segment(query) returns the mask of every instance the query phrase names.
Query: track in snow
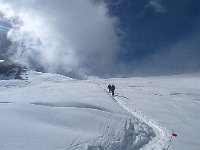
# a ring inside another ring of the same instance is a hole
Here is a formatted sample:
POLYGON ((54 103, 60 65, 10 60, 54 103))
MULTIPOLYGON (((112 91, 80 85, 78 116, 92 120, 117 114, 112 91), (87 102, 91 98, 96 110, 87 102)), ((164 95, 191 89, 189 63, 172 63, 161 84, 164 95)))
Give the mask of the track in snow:
POLYGON ((120 95, 120 93, 116 93, 116 94, 117 95, 113 96, 103 87, 98 83, 95 83, 91 81, 90 82, 95 84, 101 88, 102 89, 109 95, 110 95, 114 102, 115 102, 122 108, 127 112, 136 118, 141 122, 144 123, 153 129, 154 134, 155 132, 155 137, 151 140, 148 141, 148 145, 147 143, 144 143, 142 149, 149 150, 166 150, 170 136, 169 131, 166 129, 162 127, 155 121, 146 116, 141 112, 131 106, 128 106, 124 100, 122 99, 127 99, 131 100, 131 99, 123 95, 120 95))

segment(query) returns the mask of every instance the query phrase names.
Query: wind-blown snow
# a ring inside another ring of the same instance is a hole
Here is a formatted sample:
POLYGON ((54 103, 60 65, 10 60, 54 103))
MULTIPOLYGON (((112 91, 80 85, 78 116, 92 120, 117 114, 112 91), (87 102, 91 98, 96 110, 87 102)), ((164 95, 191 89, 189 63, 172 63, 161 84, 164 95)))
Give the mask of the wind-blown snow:
POLYGON ((119 37, 115 27, 118 23, 118 19, 110 15, 106 3, 102 1, 90 0, 81 1, 69 0, 67 1, 63 0, 58 2, 54 0, 33 0, 29 1, 25 0, 21 0, 17 1, 13 0, 0 0, 0 14, 2 14, 2 18, 10 25, 7 36, 8 40, 10 41, 9 50, 6 49, 6 56, 12 60, 17 61, 34 70, 45 72, 57 73, 71 76, 74 78, 84 78, 86 73, 86 75, 95 73, 99 75, 108 74, 115 72, 116 59, 120 48, 119 43, 119 37))
POLYGON ((1 136, 0 145, 0 149, 7 150, 15 149, 16 150, 36 150, 40 149, 49 150, 83 149, 90 150, 130 150, 134 149, 151 150, 162 150, 167 147, 169 136, 169 130, 175 130, 179 136, 171 143, 170 149, 183 150, 196 150, 200 145, 198 141, 200 135, 198 130, 199 120, 199 96, 198 92, 200 87, 198 84, 200 80, 199 76, 182 76, 160 77, 106 79, 90 78, 90 80, 76 80, 59 75, 53 74, 46 74, 28 71, 28 80, 0 80, 0 130, 1 136), (116 85, 116 92, 114 98, 106 90, 108 82, 116 85))

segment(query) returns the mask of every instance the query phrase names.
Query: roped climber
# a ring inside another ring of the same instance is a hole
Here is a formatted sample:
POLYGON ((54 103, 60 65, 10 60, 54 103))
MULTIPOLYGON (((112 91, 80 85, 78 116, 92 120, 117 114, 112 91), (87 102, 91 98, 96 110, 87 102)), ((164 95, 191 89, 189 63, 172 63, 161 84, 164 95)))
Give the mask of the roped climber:
POLYGON ((112 96, 114 96, 115 86, 116 85, 112 85, 111 88, 112 96))
POLYGON ((108 88, 109 94, 111 91, 111 85, 109 83, 108 88))

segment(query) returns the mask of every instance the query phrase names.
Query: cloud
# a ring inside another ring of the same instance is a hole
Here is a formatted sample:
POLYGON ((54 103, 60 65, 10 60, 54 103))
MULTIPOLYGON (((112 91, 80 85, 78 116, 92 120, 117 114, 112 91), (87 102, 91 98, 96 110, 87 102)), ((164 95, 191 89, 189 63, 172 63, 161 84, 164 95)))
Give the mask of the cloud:
POLYGON ((148 7, 153 8, 154 11, 158 13, 165 13, 166 11, 166 10, 162 4, 161 5, 161 0, 150 0, 148 4, 145 6, 148 7))
POLYGON ((56 1, 54 0, 9 0, 0 0, 0 3, 8 7, 4 12, 13 24, 15 26, 8 34, 8 38, 14 43, 10 48, 10 53, 14 58, 24 62, 32 67, 37 66, 41 66, 38 68, 43 68, 45 71, 62 73, 63 74, 73 72, 101 75, 106 73, 113 72, 117 54, 119 50, 119 39, 116 33, 115 28, 118 20, 108 14, 108 10, 106 4, 102 2, 91 0, 67 0, 69 1, 61 0, 56 1), (12 19, 14 15, 19 18, 18 22, 12 19))
POLYGON ((0 7, 0 11, 4 12, 3 16, 12 24, 13 29, 9 31, 8 36, 12 43, 8 54, 14 59, 25 63, 33 69, 64 74, 68 74, 75 76, 84 74, 95 75, 114 75, 118 74, 125 75, 144 75, 165 74, 196 71, 200 70, 199 51, 199 23, 195 25, 199 17, 200 12, 198 8, 200 3, 195 0, 187 0, 182 3, 172 0, 167 1, 159 0, 87 0, 57 0, 59 1, 51 0, 0 0, 1 4, 5 7, 0 7), (115 17, 109 15, 115 15, 115 17))

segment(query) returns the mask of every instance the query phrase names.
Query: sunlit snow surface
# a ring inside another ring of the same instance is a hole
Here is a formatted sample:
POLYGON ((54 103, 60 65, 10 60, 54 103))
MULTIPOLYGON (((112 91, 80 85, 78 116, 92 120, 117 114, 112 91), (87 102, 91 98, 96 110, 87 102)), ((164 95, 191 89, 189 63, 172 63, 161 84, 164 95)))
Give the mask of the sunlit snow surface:
POLYGON ((200 136, 199 135, 200 113, 199 109, 200 103, 199 99, 200 79, 198 76, 179 76, 165 77, 106 79, 74 80, 60 75, 39 73, 30 71, 28 74, 28 80, 0 80, 0 149, 5 150, 57 150, 74 149, 99 150, 103 149, 108 150, 157 149, 161 149, 166 148, 169 137, 169 130, 175 130, 179 136, 175 139, 169 148, 177 150, 198 149, 200 136), (116 96, 112 97, 106 90, 108 82, 116 85, 116 96))
POLYGON ((173 129, 178 135, 178 137, 174 138, 171 144, 169 149, 178 150, 198 150, 200 147, 200 74, 194 74, 192 75, 181 75, 173 76, 157 77, 125 78, 102 80, 97 81, 101 86, 105 86, 109 83, 112 83, 116 85, 116 92, 118 92, 117 96, 126 103, 129 107, 133 107, 142 112, 148 117, 156 121, 163 126, 172 131, 173 129))

